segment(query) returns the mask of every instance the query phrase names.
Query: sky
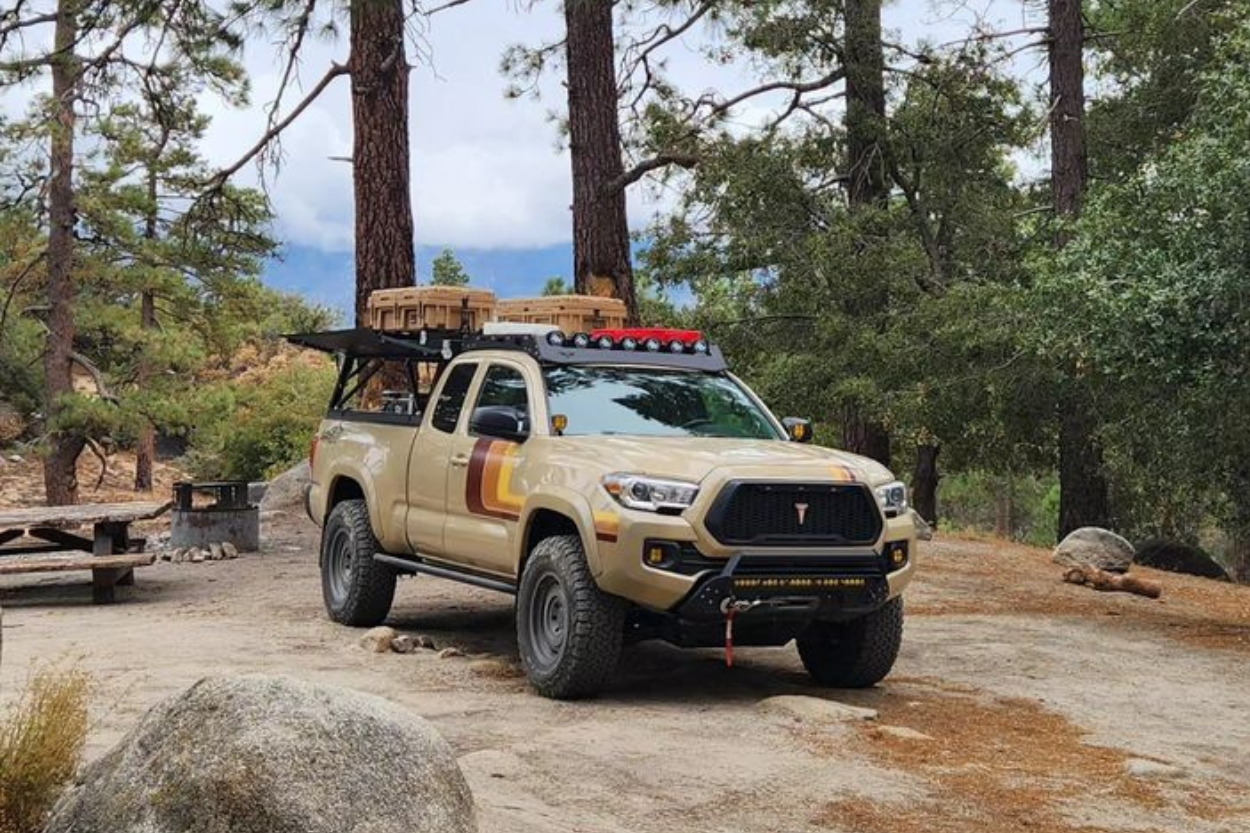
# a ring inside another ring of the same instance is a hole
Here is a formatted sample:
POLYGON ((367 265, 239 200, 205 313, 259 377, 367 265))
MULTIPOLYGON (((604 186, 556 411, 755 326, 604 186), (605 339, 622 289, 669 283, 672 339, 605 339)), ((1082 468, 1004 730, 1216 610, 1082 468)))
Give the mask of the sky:
MULTIPOLYGON (((420 37, 410 81, 411 182, 418 249, 418 281, 428 280, 430 260, 445 246, 454 249, 477 285, 495 289, 502 297, 537 293, 548 277, 571 273, 571 184, 567 152, 561 149, 552 111, 563 109, 563 91, 557 76, 545 79, 539 99, 508 100, 499 66, 504 49, 515 43, 535 44, 560 37, 563 22, 557 0, 537 0, 527 12, 521 0, 476 0, 431 17, 420 37)), ((347 310, 352 293, 352 189, 350 164, 352 132, 348 80, 340 77, 282 135, 282 166, 264 177, 276 216, 274 235, 283 242, 282 254, 267 266, 264 279, 275 287, 300 292, 323 304, 347 310)), ((243 58, 252 83, 251 105, 240 109, 208 96, 200 104, 212 120, 201 149, 212 165, 232 164, 262 133, 281 70, 281 48, 261 38, 248 41, 243 58)), ((973 20, 980 17, 997 28, 1011 29, 1040 22, 1021 0, 887 0, 883 20, 891 38, 910 44, 925 39, 938 43, 965 37, 973 20)), ((745 62, 714 66, 692 51, 701 40, 696 35, 668 52, 670 77, 689 93, 741 90, 753 86, 757 78, 745 62)), ((629 190, 630 225, 638 231, 673 204, 674 196, 644 183, 629 190)), ((331 61, 347 59, 347 43, 320 39, 307 44, 299 78, 306 90, 316 83, 331 61)), ((784 102, 780 97, 734 115, 743 120, 757 119, 784 102)), ((258 184, 259 172, 251 165, 238 174, 239 184, 258 184)), ((13 113, 25 104, 10 93, 0 108, 13 113)), ((304 93, 298 88, 289 92, 287 102, 297 101, 304 93)))

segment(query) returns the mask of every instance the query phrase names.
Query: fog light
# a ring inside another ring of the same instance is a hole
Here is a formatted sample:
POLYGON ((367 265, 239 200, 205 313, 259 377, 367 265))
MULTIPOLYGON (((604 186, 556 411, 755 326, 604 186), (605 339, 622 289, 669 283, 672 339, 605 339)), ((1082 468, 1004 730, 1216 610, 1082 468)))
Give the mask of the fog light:
POLYGON ((886 544, 884 552, 886 558, 888 571, 895 571, 907 565, 909 559, 908 546, 907 541, 899 541, 886 544))
POLYGON ((677 543, 668 541, 647 541, 644 546, 643 555, 644 563, 649 567, 660 569, 669 569, 676 565, 680 559, 681 549, 677 543))

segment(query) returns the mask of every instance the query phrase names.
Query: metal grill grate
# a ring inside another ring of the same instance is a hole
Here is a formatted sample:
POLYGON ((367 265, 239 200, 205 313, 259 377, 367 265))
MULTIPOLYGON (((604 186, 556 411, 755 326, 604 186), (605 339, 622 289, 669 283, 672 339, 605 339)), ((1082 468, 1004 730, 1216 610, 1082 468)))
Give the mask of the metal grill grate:
POLYGON ((873 496, 864 485, 746 483, 736 482, 726 486, 710 511, 707 521, 708 530, 720 543, 736 545, 802 546, 811 545, 866 545, 874 543, 881 531, 882 521, 873 496))

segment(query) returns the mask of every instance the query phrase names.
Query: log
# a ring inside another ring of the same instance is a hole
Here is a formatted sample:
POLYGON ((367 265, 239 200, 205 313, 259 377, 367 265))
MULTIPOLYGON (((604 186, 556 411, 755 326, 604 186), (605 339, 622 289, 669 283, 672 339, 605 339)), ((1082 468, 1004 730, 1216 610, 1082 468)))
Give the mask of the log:
POLYGON ((1101 592, 1126 592, 1157 600, 1162 594, 1162 585, 1158 582, 1126 574, 1115 574, 1086 565, 1072 568, 1066 571, 1063 577, 1066 582, 1090 587, 1101 592))

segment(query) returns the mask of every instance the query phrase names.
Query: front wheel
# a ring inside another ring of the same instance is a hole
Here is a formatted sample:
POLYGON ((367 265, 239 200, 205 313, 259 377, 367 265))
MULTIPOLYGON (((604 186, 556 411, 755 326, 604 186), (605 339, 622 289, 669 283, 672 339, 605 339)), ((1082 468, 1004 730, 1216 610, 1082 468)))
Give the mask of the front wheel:
POLYGON ((525 566, 518 591, 516 613, 519 650, 523 667, 532 685, 543 696, 558 699, 571 699, 596 694, 610 681, 618 662, 624 634, 625 602, 600 590, 591 575, 579 536, 569 535, 546 538, 536 545, 525 566))
POLYGON ((889 600, 885 606, 860 618, 846 622, 816 622, 798 638, 797 643, 801 660, 812 678, 821 685, 840 688, 867 688, 884 679, 893 667, 900 650, 904 617, 902 596, 889 600))
POLYGON ((386 619, 393 601, 397 576, 395 570, 374 560, 374 554, 381 550, 373 533, 365 500, 346 500, 337 504, 330 513, 323 528, 320 561, 324 604, 331 619, 341 624, 360 627, 369 627, 381 624, 386 619))

